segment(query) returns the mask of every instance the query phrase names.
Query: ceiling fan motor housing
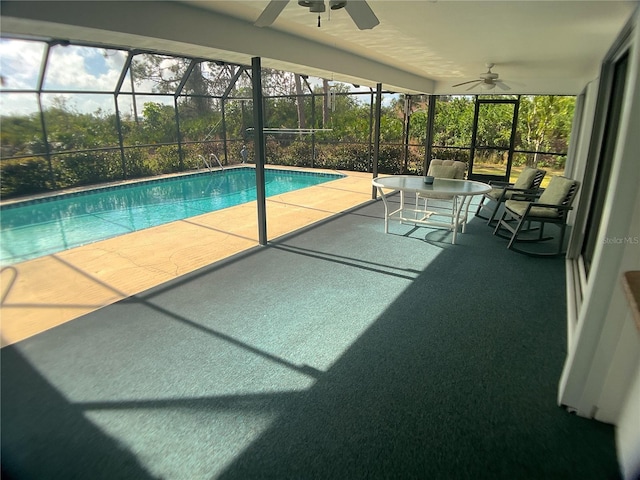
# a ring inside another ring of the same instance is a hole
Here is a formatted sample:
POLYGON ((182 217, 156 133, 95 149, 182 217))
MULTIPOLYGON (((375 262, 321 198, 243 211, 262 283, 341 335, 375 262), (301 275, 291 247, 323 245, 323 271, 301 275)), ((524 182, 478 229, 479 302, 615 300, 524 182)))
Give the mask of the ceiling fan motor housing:
POLYGON ((491 72, 486 72, 488 73, 484 73, 480 74, 480 78, 486 81, 492 80, 496 80, 499 76, 499 74, 491 72))
POLYGON ((298 5, 309 8, 310 12, 315 13, 321 13, 326 10, 324 0, 298 0, 298 5))
MULTIPOLYGON (((362 30, 371 29, 380 24, 380 22, 366 0, 354 0, 350 3, 346 0, 329 0, 329 9, 336 10, 344 8, 356 25, 358 29, 362 30)), ((267 27, 273 24, 290 0, 271 0, 253 24, 258 27, 267 27)), ((326 11, 326 0, 297 0, 298 5, 309 9, 310 12, 318 14, 322 13, 326 11)), ((320 27, 320 15, 318 15, 318 27, 320 27)))

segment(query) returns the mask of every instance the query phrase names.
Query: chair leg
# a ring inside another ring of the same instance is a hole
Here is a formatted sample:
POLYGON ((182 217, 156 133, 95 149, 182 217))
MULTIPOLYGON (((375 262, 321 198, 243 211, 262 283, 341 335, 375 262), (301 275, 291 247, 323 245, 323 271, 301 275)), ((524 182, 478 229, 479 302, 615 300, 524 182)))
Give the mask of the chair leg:
POLYGON ((484 204, 484 201, 486 197, 483 196, 480 201, 478 207, 476 211, 475 216, 482 219, 487 219, 489 218, 485 216, 480 214, 481 210, 484 208, 488 208, 490 204, 484 204))
POLYGON ((499 234, 499 232, 503 224, 506 226, 505 216, 509 213, 505 210, 502 215, 498 221, 494 230, 493 235, 503 236, 499 234))
POLYGON ((479 214, 482 208, 484 203, 485 197, 483 196, 480 200, 478 207, 475 213, 475 216, 479 216, 479 214))
MULTIPOLYGON (((566 228, 566 223, 561 223, 557 250, 548 253, 528 251, 515 246, 516 239, 514 234, 514 236, 507 247, 514 251, 532 257, 557 257, 563 254, 564 239, 566 228)), ((540 238, 534 240, 522 239, 516 241, 523 242, 530 242, 545 241, 553 239, 555 237, 544 237, 540 234, 540 238)), ((540 230, 543 230, 544 226, 544 222, 541 222, 540 230)), ((522 230, 518 233, 521 233, 527 230, 522 230)))
POLYGON ((488 218, 487 225, 489 225, 489 227, 494 220, 496 215, 497 214, 500 207, 500 203, 496 202, 495 208, 493 210, 491 216, 488 218))
POLYGON ((519 234, 522 227, 525 222, 523 217, 521 218, 520 218, 511 238, 507 246, 508 249, 511 249, 514 243, 517 239, 518 234, 519 234))
POLYGON ((566 226, 566 221, 561 224, 560 230, 560 234, 558 248, 557 255, 561 255, 564 244, 564 238, 566 226))

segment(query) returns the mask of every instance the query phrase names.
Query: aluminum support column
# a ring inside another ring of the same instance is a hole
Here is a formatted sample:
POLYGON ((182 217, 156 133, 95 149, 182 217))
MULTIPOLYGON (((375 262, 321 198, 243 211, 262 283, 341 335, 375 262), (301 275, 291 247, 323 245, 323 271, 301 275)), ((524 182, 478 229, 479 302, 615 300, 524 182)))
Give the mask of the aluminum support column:
POLYGON ((261 83, 261 61, 260 57, 252 57, 252 79, 253 101, 254 129, 255 168, 256 176, 257 202, 258 229, 259 245, 267 245, 266 203, 265 173, 264 168, 266 161, 266 147, 264 137, 263 95, 261 83))
MULTIPOLYGON (((376 97, 375 114, 374 141, 373 164, 373 178, 378 177, 378 167, 379 151, 380 141, 381 119, 382 88, 382 84, 379 82, 376 86, 376 97)), ((377 188, 372 186, 372 199, 377 199, 377 188)))
POLYGON ((409 153, 410 122, 411 118, 411 95, 406 95, 404 105, 403 128, 403 165, 401 171, 402 174, 408 173, 409 153))
POLYGON ((423 175, 426 176, 432 159, 433 136, 437 97, 436 95, 430 95, 429 98, 428 113, 425 140, 425 156, 423 166, 423 175))

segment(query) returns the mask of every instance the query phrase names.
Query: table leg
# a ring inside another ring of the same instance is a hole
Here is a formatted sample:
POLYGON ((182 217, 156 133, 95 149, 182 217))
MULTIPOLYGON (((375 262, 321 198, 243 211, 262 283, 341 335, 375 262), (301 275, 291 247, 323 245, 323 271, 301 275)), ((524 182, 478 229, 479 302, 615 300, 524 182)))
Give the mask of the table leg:
POLYGON ((454 217, 452 220, 453 224, 452 244, 456 244, 456 240, 458 229, 460 222, 460 213, 465 202, 466 198, 465 196, 456 196, 454 199, 455 210, 454 217))
POLYGON ((463 224, 462 232, 463 234, 466 230, 466 224, 468 220, 468 212, 471 201, 473 197, 471 196, 467 196, 469 197, 464 197, 466 203, 465 212, 464 216, 465 220, 463 224))
POLYGON ((384 204, 385 209, 384 220, 384 233, 388 233, 389 210, 389 206, 385 195, 381 187, 377 187, 378 192, 382 199, 384 204))

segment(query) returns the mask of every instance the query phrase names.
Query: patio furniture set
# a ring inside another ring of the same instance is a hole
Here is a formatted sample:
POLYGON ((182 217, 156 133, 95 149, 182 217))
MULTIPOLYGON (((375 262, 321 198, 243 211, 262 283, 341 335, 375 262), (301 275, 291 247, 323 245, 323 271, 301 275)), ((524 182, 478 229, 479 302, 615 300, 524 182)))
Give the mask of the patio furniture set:
POLYGON ((469 217, 469 207, 474 196, 482 196, 474 216, 487 220, 487 224, 494 228, 493 234, 509 240, 507 248, 530 256, 557 256, 562 255, 568 215, 580 185, 578 181, 561 176, 553 176, 545 189, 540 186, 547 171, 526 166, 514 183, 492 181, 487 183, 465 179, 466 163, 444 160, 432 160, 426 176, 394 175, 374 178, 372 182, 382 199, 385 208, 384 225, 385 233, 389 233, 389 220, 398 220, 403 224, 444 228, 452 232, 451 244, 456 244, 458 232, 464 233, 469 217), (554 251, 521 248, 520 243, 545 242, 557 237, 545 235, 545 224, 553 224, 558 226, 557 247, 554 251), (396 209, 389 201, 389 197, 399 192, 400 202, 396 209), (416 196, 414 201, 407 201, 407 195, 416 196))

